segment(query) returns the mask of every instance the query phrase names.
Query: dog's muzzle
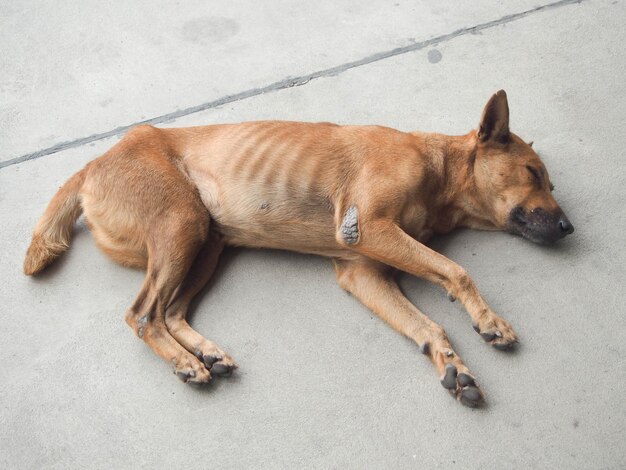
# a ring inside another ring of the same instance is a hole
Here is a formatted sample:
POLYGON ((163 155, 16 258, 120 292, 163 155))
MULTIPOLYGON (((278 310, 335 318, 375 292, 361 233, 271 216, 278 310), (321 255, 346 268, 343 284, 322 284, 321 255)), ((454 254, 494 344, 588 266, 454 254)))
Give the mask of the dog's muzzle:
POLYGON ((549 212, 543 209, 538 208, 527 211, 522 207, 518 206, 512 210, 509 216, 508 226, 508 230, 512 233, 520 235, 536 243, 549 244, 554 242, 574 232, 574 226, 560 209, 554 212, 549 212))

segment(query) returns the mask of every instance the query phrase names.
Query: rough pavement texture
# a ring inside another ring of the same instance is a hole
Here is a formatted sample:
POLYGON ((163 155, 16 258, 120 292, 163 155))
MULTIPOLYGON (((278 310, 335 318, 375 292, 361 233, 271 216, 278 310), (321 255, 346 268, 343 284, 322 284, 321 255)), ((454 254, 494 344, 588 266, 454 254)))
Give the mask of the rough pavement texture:
POLYGON ((40 2, 8 2, 0 7, 0 220, 0 293, 3 303, 0 337, 0 467, 5 468, 501 468, 624 468, 626 337, 624 320, 626 200, 626 56, 625 41, 626 1, 559 2, 547 8, 531 1, 431 2, 316 2, 304 4, 280 0, 269 7, 261 2, 118 2, 106 5, 94 1, 63 6, 40 2), (541 247, 507 234, 461 231, 434 242, 436 247, 468 270, 493 308, 515 325, 522 345, 514 355, 492 350, 475 332, 458 303, 451 304, 439 289, 406 275, 400 283, 411 300, 445 329, 486 393, 486 409, 465 409, 444 392, 432 367, 413 344, 395 333, 336 285, 329 260, 277 251, 228 250, 215 280, 197 304, 191 321, 195 328, 231 353, 241 368, 229 379, 217 379, 206 390, 183 385, 125 324, 122 316, 139 289, 143 274, 117 266, 99 253, 83 223, 79 223, 71 250, 41 277, 30 280, 20 270, 33 225, 62 181, 118 141, 115 129, 154 118, 164 126, 182 126, 269 118, 375 124, 459 134, 476 126, 485 101, 499 87, 509 92, 512 130, 536 144, 556 186, 555 194, 577 231, 555 247, 541 247))

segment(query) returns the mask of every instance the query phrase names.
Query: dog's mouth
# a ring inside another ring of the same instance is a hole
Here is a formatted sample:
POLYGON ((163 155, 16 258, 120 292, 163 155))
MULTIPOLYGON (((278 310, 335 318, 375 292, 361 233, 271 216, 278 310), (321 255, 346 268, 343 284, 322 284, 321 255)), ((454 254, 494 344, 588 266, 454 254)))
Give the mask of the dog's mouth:
POLYGON ((562 211, 550 212, 540 208, 527 211, 522 206, 517 206, 510 212, 507 227, 508 231, 513 234, 520 235, 536 243, 543 244, 551 244, 573 232, 574 228, 562 211))

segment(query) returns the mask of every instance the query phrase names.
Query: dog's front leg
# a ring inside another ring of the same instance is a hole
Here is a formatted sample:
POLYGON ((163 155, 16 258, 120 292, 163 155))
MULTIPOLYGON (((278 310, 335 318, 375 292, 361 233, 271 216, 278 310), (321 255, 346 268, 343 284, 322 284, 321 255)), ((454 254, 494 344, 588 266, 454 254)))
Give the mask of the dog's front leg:
POLYGON ((385 219, 357 220, 356 236, 351 235, 344 222, 337 233, 337 239, 346 246, 370 258, 438 284, 446 290, 452 298, 460 299, 473 321, 474 328, 484 340, 498 349, 510 349, 517 341, 517 337, 510 324, 493 312, 484 300, 472 280, 464 269, 444 256, 434 251, 412 238, 392 221, 385 219))
POLYGON ((483 401, 482 394, 461 358, 454 352, 443 328, 431 320, 414 306, 402 293, 396 283, 390 275, 388 266, 364 258, 360 260, 335 260, 335 266, 338 284, 353 295, 396 330, 416 342, 419 346, 422 353, 428 356, 436 367, 440 376, 442 386, 447 389, 463 403, 468 406, 477 406, 483 401))

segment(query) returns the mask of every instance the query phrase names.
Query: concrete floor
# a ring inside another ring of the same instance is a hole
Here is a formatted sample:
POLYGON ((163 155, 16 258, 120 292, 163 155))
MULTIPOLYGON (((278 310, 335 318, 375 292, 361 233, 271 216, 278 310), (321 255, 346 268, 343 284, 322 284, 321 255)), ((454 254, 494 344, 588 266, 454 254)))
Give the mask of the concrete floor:
POLYGON ((540 5, 535 1, 389 1, 253 2, 94 2, 66 5, 43 2, 5 2, 0 7, 0 253, 2 316, 0 331, 0 467, 5 468, 594 468, 625 469, 626 407, 626 327, 624 323, 626 199, 626 89, 626 1, 593 0, 540 5), (445 329, 487 393, 488 407, 471 411, 445 394, 432 368, 412 343, 396 334, 335 284, 331 263, 321 258, 273 251, 230 250, 224 257, 214 283, 198 303, 191 324, 234 356, 241 367, 235 376, 200 389, 181 384, 124 323, 123 314, 140 288, 143 274, 117 266, 98 251, 83 223, 78 224, 72 249, 40 278, 30 279, 20 271, 32 227, 63 180, 114 144, 125 127, 146 120, 170 127, 268 118, 381 124, 402 129, 463 133, 476 126, 485 101, 499 87, 508 90, 513 131, 535 143, 557 188, 555 193, 577 230, 556 247, 543 248, 507 234, 461 231, 434 242, 438 249, 468 269, 493 308, 513 323, 523 342, 515 354, 500 353, 483 344, 458 304, 450 304, 439 289, 406 275, 401 283, 406 295, 445 329))

